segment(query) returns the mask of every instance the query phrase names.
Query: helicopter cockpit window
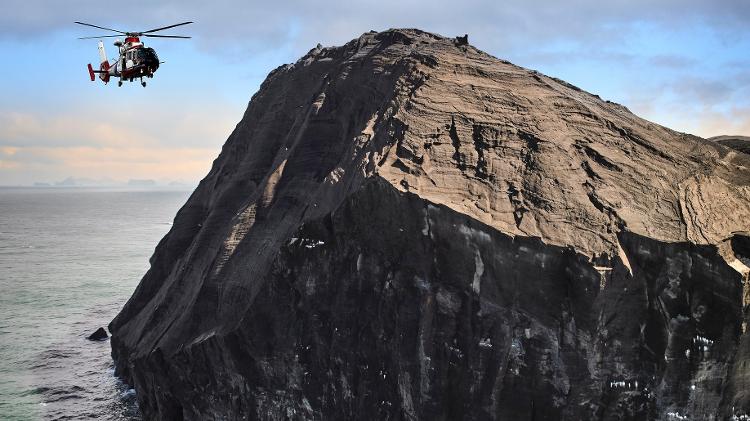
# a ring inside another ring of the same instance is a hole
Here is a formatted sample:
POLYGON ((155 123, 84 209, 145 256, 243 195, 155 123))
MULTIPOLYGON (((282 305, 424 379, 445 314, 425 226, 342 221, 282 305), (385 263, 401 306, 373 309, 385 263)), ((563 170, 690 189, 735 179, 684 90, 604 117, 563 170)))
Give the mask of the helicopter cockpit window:
POLYGON ((140 62, 146 61, 149 62, 158 62, 158 58, 154 50, 150 48, 142 48, 137 51, 137 57, 140 62))

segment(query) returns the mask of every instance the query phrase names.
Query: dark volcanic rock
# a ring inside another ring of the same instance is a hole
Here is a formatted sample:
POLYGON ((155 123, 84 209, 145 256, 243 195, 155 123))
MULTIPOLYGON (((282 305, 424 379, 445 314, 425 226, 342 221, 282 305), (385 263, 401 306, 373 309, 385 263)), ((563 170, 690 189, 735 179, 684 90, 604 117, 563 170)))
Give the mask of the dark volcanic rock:
POLYGON ((89 336, 86 338, 93 341, 98 341, 107 339, 109 337, 106 331, 103 327, 100 327, 93 333, 89 336))
POLYGON ((750 411, 750 341, 747 336, 750 206, 750 158, 698 137, 678 133, 636 117, 624 107, 604 101, 569 84, 498 60, 469 46, 415 29, 368 33, 340 48, 315 48, 296 63, 275 69, 262 85, 211 170, 176 217, 173 227, 156 249, 149 271, 110 328, 117 373, 135 386, 142 411, 151 419, 422 419, 575 420, 676 419, 675 413, 697 419, 723 419, 750 411))
POLYGON ((746 154, 750 154, 750 137, 744 136, 716 136, 708 139, 746 154))

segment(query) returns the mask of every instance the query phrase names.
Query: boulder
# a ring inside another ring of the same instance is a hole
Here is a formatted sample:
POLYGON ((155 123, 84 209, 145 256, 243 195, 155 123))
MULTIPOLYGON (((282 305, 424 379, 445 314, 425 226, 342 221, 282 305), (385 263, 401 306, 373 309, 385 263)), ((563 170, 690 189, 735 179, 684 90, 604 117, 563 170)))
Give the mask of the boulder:
POLYGON ((109 336, 106 331, 103 327, 101 327, 97 329, 97 330, 87 337, 87 339, 94 341, 99 341, 107 339, 109 336))

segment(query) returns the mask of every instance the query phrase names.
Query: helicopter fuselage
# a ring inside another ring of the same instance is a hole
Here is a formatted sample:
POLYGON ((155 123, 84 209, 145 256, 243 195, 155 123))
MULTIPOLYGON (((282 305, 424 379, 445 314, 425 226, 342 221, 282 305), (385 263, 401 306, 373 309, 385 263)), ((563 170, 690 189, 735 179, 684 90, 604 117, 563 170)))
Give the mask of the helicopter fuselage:
POLYGON ((114 63, 110 63, 106 56, 103 43, 100 40, 99 49, 101 61, 99 71, 94 71, 89 64, 89 70, 92 82, 94 79, 94 74, 98 73, 100 78, 105 84, 109 82, 111 78, 119 78, 118 85, 122 85, 123 81, 132 81, 139 78, 145 87, 144 77, 151 78, 158 68, 160 63, 155 51, 151 48, 146 47, 135 37, 127 37, 124 43, 117 39, 114 44, 118 49, 118 58, 114 63))
POLYGON ((136 78, 149 77, 153 77, 153 75, 159 67, 159 60, 154 49, 145 47, 136 37, 126 38, 125 43, 115 42, 119 50, 119 57, 116 63, 107 69, 109 76, 131 81, 136 78))

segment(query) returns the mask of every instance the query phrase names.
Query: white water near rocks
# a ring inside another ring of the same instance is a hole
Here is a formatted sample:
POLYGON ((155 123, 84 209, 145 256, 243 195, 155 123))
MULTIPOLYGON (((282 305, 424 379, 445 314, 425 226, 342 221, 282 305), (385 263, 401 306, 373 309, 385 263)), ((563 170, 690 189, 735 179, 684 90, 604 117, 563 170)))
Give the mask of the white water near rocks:
POLYGON ((189 191, 107 191, 99 189, 19 189, 1 188, 0 193, 0 420, 68 419, 139 420, 134 393, 114 377, 109 341, 93 342, 85 338, 99 327, 105 327, 131 295, 138 282, 148 268, 148 260, 158 242, 169 229, 174 216, 189 195, 189 191))

